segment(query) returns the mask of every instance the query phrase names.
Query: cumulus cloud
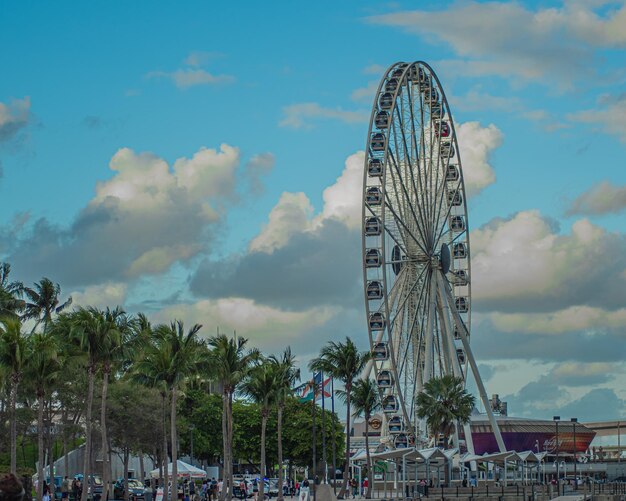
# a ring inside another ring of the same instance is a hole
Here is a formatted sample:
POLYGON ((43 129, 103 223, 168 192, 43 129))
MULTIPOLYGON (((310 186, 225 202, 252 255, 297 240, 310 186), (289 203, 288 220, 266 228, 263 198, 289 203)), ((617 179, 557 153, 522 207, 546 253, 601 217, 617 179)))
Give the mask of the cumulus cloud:
POLYGON ((622 47, 626 45, 626 34, 622 28, 626 19, 626 7, 622 6, 618 9, 605 9, 602 15, 595 12, 593 5, 583 2, 567 2, 560 8, 537 8, 533 10, 518 3, 498 2, 457 1, 445 9, 404 11, 370 17, 367 21, 377 24, 398 27, 410 33, 416 34, 427 40, 447 44, 462 59, 449 62, 448 67, 469 76, 498 75, 515 80, 549 82, 557 78, 562 87, 573 88, 573 81, 587 77, 593 73, 595 49, 609 47, 622 47))
POLYGON ((72 307, 83 306, 92 306, 100 308, 113 307, 117 305, 123 305, 126 300, 128 287, 127 284, 120 282, 107 282, 100 284, 86 287, 81 290, 74 291, 70 294, 73 300, 72 307))
POLYGON ((223 84, 235 82, 235 78, 231 75, 222 74, 220 75, 215 75, 203 69, 184 68, 171 72, 155 71, 147 74, 147 78, 165 78, 171 80, 178 88, 183 89, 189 88, 194 86, 223 84))
POLYGON ((339 108, 326 108, 315 102, 310 102, 306 103, 299 103, 284 107, 283 112, 284 117, 279 123, 280 127, 285 127, 299 129, 313 127, 313 123, 320 120, 337 120, 346 123, 365 123, 369 118, 369 113, 362 111, 350 111, 339 108))
POLYGON ((574 122, 594 124, 600 132, 617 136, 622 143, 626 143, 626 92, 617 96, 603 95, 598 100, 598 108, 591 109, 569 114, 567 118, 574 122))
POLYGON ((503 140, 503 134, 494 124, 482 128, 478 122, 464 122, 457 129, 458 139, 463 165, 463 176, 466 190, 469 196, 473 196, 495 182, 496 176, 494 170, 489 161, 492 151, 501 145, 503 140))
POLYGON ((185 323, 190 325, 197 323, 205 326, 200 332, 202 336, 208 337, 215 334, 214 328, 218 327, 220 331, 230 333, 234 332, 250 340, 251 345, 269 352, 278 352, 288 345, 301 347, 302 342, 306 344, 306 337, 314 338, 313 333, 336 315, 337 309, 330 307, 315 307, 296 312, 288 311, 259 304, 248 298, 225 297, 214 300, 202 300, 189 304, 180 304, 167 307, 151 316, 155 322, 168 322, 173 318, 184 319, 185 323))
MULTIPOLYGON (((18 237, 8 243, 7 258, 27 282, 53 270, 64 285, 89 285, 104 280, 119 280, 165 271, 175 262, 188 260, 202 250, 228 206, 237 201, 236 176, 240 161, 238 148, 223 144, 220 150, 201 148, 190 158, 178 158, 170 168, 166 161, 151 153, 137 153, 128 148, 122 148, 112 157, 109 166, 113 173, 111 178, 96 185, 95 195, 67 228, 56 226, 43 217, 17 233, 18 237)), ((4 228, 3 234, 15 234, 15 228, 4 228)))
POLYGON ((256 194, 263 192, 263 186, 262 179, 271 172, 275 164, 275 156, 271 153, 267 152, 253 156, 245 165, 245 175, 250 185, 251 191, 256 194))
POLYGON ((355 101, 369 103, 373 101, 375 95, 378 88, 379 82, 377 81, 371 81, 364 87, 360 87, 354 90, 351 94, 351 99, 355 101))
POLYGON ((573 215, 577 214, 588 215, 601 215, 611 213, 617 213, 626 208, 626 186, 616 186, 607 181, 602 181, 594 186, 589 190, 580 195, 572 202, 567 210, 567 215, 573 215))
POLYGON ((24 129, 28 125, 30 118, 30 112, 31 104, 29 96, 24 98, 13 100, 7 104, 0 102, 0 144, 8 141, 16 137, 20 131, 24 129))
POLYGON ((497 219, 472 232, 472 254, 473 292, 476 305, 482 310, 496 310, 506 312, 530 312, 553 311, 575 305, 585 305, 612 309, 621 308, 626 300, 624 279, 618 275, 626 268, 626 242, 623 235, 609 232, 585 219, 575 221, 569 234, 560 234, 554 223, 541 215, 538 211, 522 211, 507 219, 497 219))

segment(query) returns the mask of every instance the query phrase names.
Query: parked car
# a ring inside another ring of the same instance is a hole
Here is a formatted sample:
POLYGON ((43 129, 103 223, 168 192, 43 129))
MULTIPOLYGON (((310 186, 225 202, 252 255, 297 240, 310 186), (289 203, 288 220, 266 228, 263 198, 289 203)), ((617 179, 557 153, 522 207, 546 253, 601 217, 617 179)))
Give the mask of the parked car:
MULTIPOLYGON (((136 479, 128 479, 129 499, 133 499, 137 500, 145 498, 145 489, 144 485, 140 480, 136 479)), ((118 478, 114 484, 113 491, 114 499, 119 500, 124 499, 124 478, 118 478)))

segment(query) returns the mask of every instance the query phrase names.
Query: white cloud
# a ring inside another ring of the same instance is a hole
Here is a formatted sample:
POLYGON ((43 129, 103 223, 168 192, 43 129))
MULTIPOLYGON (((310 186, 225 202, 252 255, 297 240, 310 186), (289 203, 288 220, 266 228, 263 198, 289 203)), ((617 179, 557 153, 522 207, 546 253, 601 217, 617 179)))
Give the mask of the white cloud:
POLYGON ((577 331, 594 331, 606 329, 622 329, 626 327, 626 308, 619 309, 614 311, 608 311, 601 308, 581 305, 569 307, 565 309, 547 313, 513 313, 509 314, 496 312, 490 314, 489 316, 495 327, 501 331, 508 332, 520 332, 532 334, 560 334, 577 331))
POLYGON ((378 88, 379 82, 377 81, 371 81, 366 85, 368 86, 355 89, 351 94, 351 99, 355 101, 370 103, 372 103, 375 95, 378 88))
POLYGON ((278 123, 282 127, 286 127, 298 129, 303 128, 311 128, 314 121, 327 119, 336 120, 346 123, 362 123, 367 121, 369 117, 369 113, 362 111, 349 111, 339 108, 325 108, 314 102, 300 103, 284 107, 283 110, 284 118, 278 123))
POLYGON ((626 208, 626 186, 616 186, 607 181, 602 181, 583 193, 573 201, 567 211, 568 215, 578 214, 589 215, 599 215, 611 213, 617 213, 626 208))
POLYGON ((231 75, 222 74, 220 75, 215 75, 203 69, 184 68, 171 72, 155 71, 147 74, 147 78, 164 78, 172 80, 177 87, 183 89, 195 86, 204 85, 211 85, 232 83, 236 79, 231 75))
POLYGON ((463 59, 451 61, 447 64, 461 74, 473 76, 497 75, 509 78, 517 83, 532 80, 547 84, 557 79, 562 88, 573 88, 573 81, 586 78, 594 73, 595 49, 610 47, 618 48, 626 46, 626 32, 623 28, 626 18, 626 7, 622 6, 618 9, 606 9, 603 15, 595 14, 595 6, 580 2, 567 2, 560 8, 539 8, 532 10, 518 3, 506 2, 484 2, 470 1, 456 2, 446 9, 405 11, 370 17, 369 22, 396 27, 421 36, 430 42, 443 43, 449 46, 463 59))
POLYGON ((75 291, 70 294, 73 300, 72 307, 81 306, 92 306, 100 308, 113 307, 117 305, 123 305, 126 299, 128 289, 127 284, 120 282, 108 282, 97 285, 89 286, 81 290, 75 291))
MULTIPOLYGON (((43 218, 35 221, 8 242, 7 257, 27 280, 51 269, 59 270, 59 280, 70 285, 87 285, 97 283, 102 279, 111 280, 132 279, 145 274, 163 273, 175 262, 188 260, 203 250, 210 248, 211 237, 220 225, 227 208, 240 200, 237 185, 241 161, 239 149, 223 143, 219 150, 202 147, 190 157, 178 158, 171 167, 165 160, 152 153, 138 153, 128 148, 120 148, 109 162, 113 175, 110 179, 97 183, 95 195, 79 213, 69 228, 58 227, 43 218)), ((12 235, 16 232, 9 228, 4 230, 4 235, 12 235)))
POLYGON ((464 122, 457 127, 458 140, 463 167, 463 173, 465 188, 469 196, 476 195, 485 188, 495 182, 496 176, 493 168, 490 163, 491 152, 501 145, 503 140, 503 134, 494 124, 482 128, 478 122, 464 122))
POLYGON ((12 138, 27 125, 30 119, 30 112, 31 104, 29 96, 22 99, 16 99, 7 104, 0 102, 0 143, 7 141, 12 138))
POLYGON ((310 219, 313 212, 313 208, 307 196, 303 193, 294 193, 284 192, 277 203, 270 212, 267 225, 264 226, 260 233, 250 242, 249 249, 252 252, 263 252, 270 253, 286 244, 292 235, 303 231, 310 227, 310 219))
POLYGON ((622 143, 626 143, 626 93, 614 97, 605 95, 600 97, 598 101, 598 108, 572 113, 566 117, 573 122, 587 123, 596 125, 599 132, 614 135, 618 137, 622 143))
POLYGON ((382 74, 386 69, 386 67, 378 64, 373 64, 369 65, 363 69, 363 73, 368 74, 382 75, 382 74))
POLYGON ((306 336, 312 336, 312 332, 333 318, 337 313, 337 309, 330 307, 318 307, 296 312, 288 311, 257 304, 251 299, 231 297, 212 300, 203 300, 190 304, 180 304, 167 307, 152 316, 155 322, 168 322, 175 318, 183 319, 188 326, 197 323, 206 326, 200 331, 203 336, 208 337, 215 334, 214 328, 218 326, 221 332, 231 333, 235 331, 240 335, 249 339, 251 345, 270 352, 276 352, 291 344, 295 348, 300 346, 306 336))
POLYGON ((497 219, 472 232, 472 256, 473 294, 483 308, 512 312, 535 311, 553 311, 575 305, 601 306, 612 309, 618 307, 624 299, 624 282, 619 276, 619 272, 625 268, 622 255, 625 245, 623 236, 608 232, 585 219, 573 222, 570 234, 559 234, 554 225, 537 211, 523 211, 506 220, 497 219))
POLYGON ((191 51, 184 61, 184 64, 188 66, 197 67, 205 65, 211 60, 217 58, 221 57, 223 54, 217 52, 197 51, 191 51))

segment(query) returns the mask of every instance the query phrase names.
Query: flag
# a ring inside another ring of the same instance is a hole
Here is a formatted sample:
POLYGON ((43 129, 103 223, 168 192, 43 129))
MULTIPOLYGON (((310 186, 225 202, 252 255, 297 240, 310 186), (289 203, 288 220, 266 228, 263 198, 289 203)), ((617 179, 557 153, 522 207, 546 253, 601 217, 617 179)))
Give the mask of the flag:
POLYGON ((331 378, 329 377, 323 380, 323 372, 318 372, 314 374, 314 379, 313 381, 315 385, 316 400, 319 400, 323 398, 329 398, 332 394, 325 388, 330 384, 331 378))
POLYGON ((307 382, 299 386, 294 389, 294 393, 300 402, 308 402, 313 400, 313 390, 314 386, 313 386, 312 382, 307 382))

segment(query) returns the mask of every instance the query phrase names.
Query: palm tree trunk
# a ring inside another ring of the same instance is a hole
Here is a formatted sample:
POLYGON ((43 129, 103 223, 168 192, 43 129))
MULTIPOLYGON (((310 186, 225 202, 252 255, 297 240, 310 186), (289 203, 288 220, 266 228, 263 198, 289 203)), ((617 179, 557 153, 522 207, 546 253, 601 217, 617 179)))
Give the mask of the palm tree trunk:
POLYGON ((282 419, 283 407, 280 403, 277 410, 277 433, 278 439, 277 443, 278 453, 278 494, 277 501, 283 501, 283 461, 282 438, 282 419))
POLYGON ((266 437, 266 429, 268 416, 268 409, 264 408, 262 411, 261 442, 260 467, 260 480, 258 488, 258 500, 263 501, 264 499, 264 483, 266 464, 266 445, 265 441, 266 437))
POLYGON ((345 460, 343 474, 343 478, 342 487, 339 494, 338 498, 346 498, 347 487, 348 483, 349 470, 350 450, 350 424, 351 400, 350 396, 351 388, 351 383, 347 383, 345 387, 346 395, 346 443, 345 460))
POLYGON ((63 433, 62 437, 63 441, 63 446, 64 468, 64 476, 69 476, 69 468, 68 447, 67 424, 68 418, 68 414, 65 406, 63 406, 62 419, 63 433))
POLYGON ((176 500, 178 497, 177 458, 177 441, 176 418, 176 410, 177 390, 175 385, 171 389, 171 415, 170 419, 171 423, 171 436, 172 458, 172 499, 176 500))
POLYGON ((50 480, 49 484, 50 496, 51 499, 55 499, 54 468, 54 447, 55 439, 52 426, 53 426, 52 411, 52 401, 51 397, 48 401, 48 421, 49 425, 48 430, 49 434, 48 451, 49 474, 50 480))
POLYGON ((19 375, 13 372, 11 379, 10 402, 10 468, 10 472, 16 475, 17 449, 16 407, 17 392, 19 381, 19 375))
POLYGON ((227 466, 229 457, 228 440, 228 397, 225 391, 222 394, 222 403, 223 407, 222 411, 222 425, 223 447, 223 484, 222 491, 220 495, 221 501, 226 500, 226 495, 228 483, 228 475, 227 466))
POLYGON ((103 501, 107 501, 108 497, 110 474, 109 464, 108 443, 106 420, 106 409, 108 386, 109 369, 106 365, 103 368, 103 378, 101 404, 101 412, 100 416, 101 426, 101 439, 102 443, 101 447, 102 463, 102 472, 103 490, 102 497, 103 501))
POLYGON ((124 491, 124 501, 129 501, 129 490, 128 486, 129 472, 129 466, 130 450, 127 448, 124 449, 123 464, 124 471, 123 473, 124 481, 123 479, 124 491))
POLYGON ((371 494, 373 478, 373 473, 370 453, 369 442, 369 424, 370 416, 365 414, 365 440, 366 456, 367 470, 368 486, 367 490, 365 494, 366 499, 371 499, 371 494))
POLYGON ((166 393, 162 391, 162 403, 163 425, 163 462, 164 466, 163 491, 163 501, 168 501, 169 497, 168 493, 169 485, 169 477, 168 468, 169 464, 168 449, 167 430, 166 397, 166 393))
POLYGON ((233 489, 232 458, 232 418, 231 395, 227 389, 223 394, 223 418, 222 422, 223 432, 224 462, 224 480, 223 485, 222 500, 231 501, 233 489))
POLYGON ((43 392, 38 392, 38 423, 37 427, 38 431, 38 475, 37 496, 37 500, 40 501, 43 495, 44 469, 45 468, 44 461, 44 428, 43 430, 44 422, 44 396, 43 392))
POLYGON ((88 370, 88 384, 87 407, 85 418, 85 437, 86 437, 83 466, 83 488, 81 497, 81 501, 87 501, 90 470, 91 458, 92 426, 92 412, 95 372, 95 367, 90 363, 88 370))

